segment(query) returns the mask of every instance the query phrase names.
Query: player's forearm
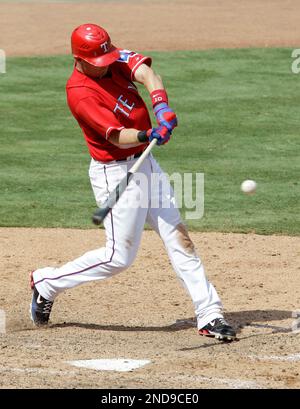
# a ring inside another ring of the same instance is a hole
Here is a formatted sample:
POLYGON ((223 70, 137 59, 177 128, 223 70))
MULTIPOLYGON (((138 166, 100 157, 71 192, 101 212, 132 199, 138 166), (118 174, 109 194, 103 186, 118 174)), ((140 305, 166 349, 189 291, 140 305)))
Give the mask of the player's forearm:
POLYGON ((140 131, 136 129, 132 128, 125 128, 120 131, 116 131, 111 134, 109 138, 109 141, 113 144, 119 146, 117 147, 125 149, 130 148, 138 146, 142 144, 138 139, 138 134, 140 131))
POLYGON ((147 76, 145 79, 144 85, 147 90, 148 90, 149 94, 158 89, 164 89, 164 86, 161 77, 157 74, 152 71, 152 75, 147 76))
POLYGON ((170 124, 162 123, 160 118, 157 117, 158 113, 162 114, 162 109, 165 109, 164 113, 167 112, 166 109, 170 112, 171 110, 168 106, 168 96, 163 84, 161 77, 153 71, 151 67, 149 67, 145 64, 143 64, 135 71, 135 80, 140 83, 144 85, 150 94, 152 106, 159 125, 168 125, 168 129, 173 129, 177 125, 177 121, 175 126, 170 124))
POLYGON ((158 89, 164 89, 164 85, 163 84, 162 79, 159 75, 154 72, 152 68, 144 64, 143 64, 136 70, 135 75, 135 80, 140 83, 143 84, 150 94, 154 91, 158 89))

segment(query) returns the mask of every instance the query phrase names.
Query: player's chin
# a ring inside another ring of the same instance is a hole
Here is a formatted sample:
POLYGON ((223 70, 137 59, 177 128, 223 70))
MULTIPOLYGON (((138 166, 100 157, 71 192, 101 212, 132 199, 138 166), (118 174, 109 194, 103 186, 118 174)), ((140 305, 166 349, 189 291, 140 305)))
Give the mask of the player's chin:
POLYGON ((101 78, 107 74, 108 68, 109 67, 94 67, 89 69, 89 76, 95 78, 101 78))
POLYGON ((91 65, 92 64, 83 63, 82 66, 84 74, 92 78, 101 78, 105 75, 107 74, 108 68, 109 67, 99 67, 91 65))

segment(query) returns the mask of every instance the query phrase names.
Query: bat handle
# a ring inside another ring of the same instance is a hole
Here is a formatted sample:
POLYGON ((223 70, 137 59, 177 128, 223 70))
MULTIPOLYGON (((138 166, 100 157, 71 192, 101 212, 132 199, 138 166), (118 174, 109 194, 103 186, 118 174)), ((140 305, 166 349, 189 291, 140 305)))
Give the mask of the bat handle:
POLYGON ((153 147, 157 143, 157 139, 153 139, 146 149, 130 169, 127 174, 110 194, 104 206, 97 209, 92 217, 92 220, 95 225, 100 225, 116 203, 119 199, 122 194, 125 190, 131 178, 134 174, 139 168, 153 147))

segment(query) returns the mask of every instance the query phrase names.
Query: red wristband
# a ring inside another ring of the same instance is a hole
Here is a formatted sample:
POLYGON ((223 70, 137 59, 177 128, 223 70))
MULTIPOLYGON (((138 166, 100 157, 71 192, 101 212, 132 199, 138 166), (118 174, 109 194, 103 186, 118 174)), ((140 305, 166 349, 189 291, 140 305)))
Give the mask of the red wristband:
POLYGON ((161 103, 163 102, 168 104, 168 97, 166 91, 163 89, 159 89, 159 90, 152 91, 150 95, 153 108, 154 107, 159 103, 161 103))

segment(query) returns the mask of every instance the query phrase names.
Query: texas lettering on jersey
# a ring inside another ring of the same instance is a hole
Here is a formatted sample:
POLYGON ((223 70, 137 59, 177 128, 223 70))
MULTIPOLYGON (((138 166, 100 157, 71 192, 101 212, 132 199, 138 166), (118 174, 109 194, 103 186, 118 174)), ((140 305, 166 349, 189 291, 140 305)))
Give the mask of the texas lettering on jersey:
POLYGON ((132 110, 135 104, 134 102, 130 105, 129 106, 127 98, 125 101, 121 98, 123 98, 123 95, 120 95, 118 99, 118 101, 114 109, 114 112, 120 111, 121 112, 128 117, 129 117, 130 113, 132 110))
POLYGON ((151 65, 151 58, 142 55, 128 50, 120 50, 120 57, 117 61, 110 65, 109 70, 107 75, 99 79, 93 79, 80 72, 75 68, 66 85, 67 97, 68 104, 71 111, 82 130, 91 156, 96 160, 106 162, 122 158, 136 153, 145 148, 142 146, 126 149, 121 149, 109 142, 109 137, 114 130, 120 130, 124 128, 133 128, 141 130, 145 130, 152 127, 150 117, 146 106, 133 82, 135 72, 141 64, 151 65))

